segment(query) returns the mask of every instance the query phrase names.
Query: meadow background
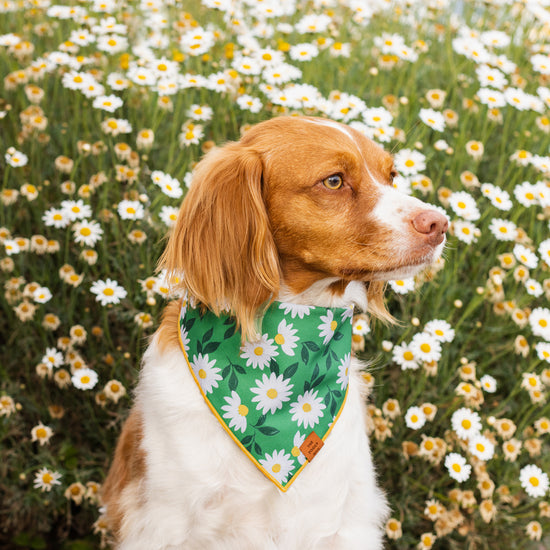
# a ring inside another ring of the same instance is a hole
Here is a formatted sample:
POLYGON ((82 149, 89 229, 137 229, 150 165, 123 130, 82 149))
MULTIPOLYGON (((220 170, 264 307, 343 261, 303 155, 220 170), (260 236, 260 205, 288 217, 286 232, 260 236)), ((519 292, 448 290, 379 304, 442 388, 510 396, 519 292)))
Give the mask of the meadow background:
POLYGON ((0 547, 7 548, 89 549, 108 544, 98 496, 137 378, 140 358, 170 292, 155 266, 196 162, 210 147, 238 137, 247 126, 278 115, 311 114, 349 123, 393 152, 399 174, 394 185, 440 207, 452 221, 445 258, 414 280, 392 282, 388 287, 388 306, 400 323, 389 327, 356 317, 353 347, 372 362, 366 377, 373 387, 368 409, 372 445, 381 483, 389 495, 393 515, 386 527, 388 548, 541 548, 549 545, 550 387, 550 5, 549 1, 356 0, 141 0, 85 0, 56 4, 48 0, 0 0, 0 281, 0 547))

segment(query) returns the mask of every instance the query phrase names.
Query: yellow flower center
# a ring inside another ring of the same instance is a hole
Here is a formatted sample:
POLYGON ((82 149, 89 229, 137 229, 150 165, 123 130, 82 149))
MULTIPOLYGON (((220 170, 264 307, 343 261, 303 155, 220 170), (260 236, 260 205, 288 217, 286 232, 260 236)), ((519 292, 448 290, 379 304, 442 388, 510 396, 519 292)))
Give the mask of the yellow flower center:
POLYGON ((238 414, 241 416, 247 416, 247 415, 249 411, 248 407, 244 406, 246 405, 241 404, 238 408, 238 414))
POLYGON ((267 397, 271 399, 275 399, 277 397, 278 393, 274 388, 270 388, 266 393, 267 397))
POLYGON ((312 409, 311 404, 307 403, 304 403, 302 407, 303 411, 307 413, 309 413, 312 409))

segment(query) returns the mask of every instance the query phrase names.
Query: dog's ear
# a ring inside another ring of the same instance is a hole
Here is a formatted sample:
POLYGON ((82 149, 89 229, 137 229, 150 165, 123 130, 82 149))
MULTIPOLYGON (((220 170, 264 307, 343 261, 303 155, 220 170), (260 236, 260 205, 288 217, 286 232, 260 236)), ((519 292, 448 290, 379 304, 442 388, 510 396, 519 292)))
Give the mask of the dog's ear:
POLYGON ((221 148, 210 151, 196 167, 189 192, 184 200, 164 253, 160 260, 160 267, 166 269, 169 275, 182 278, 182 285, 193 297, 218 315, 228 304, 245 338, 254 339, 257 335, 254 321, 258 308, 273 299, 278 294, 280 283, 280 271, 278 257, 262 195, 262 176, 263 168, 260 156, 252 149, 237 142, 228 144, 221 148))

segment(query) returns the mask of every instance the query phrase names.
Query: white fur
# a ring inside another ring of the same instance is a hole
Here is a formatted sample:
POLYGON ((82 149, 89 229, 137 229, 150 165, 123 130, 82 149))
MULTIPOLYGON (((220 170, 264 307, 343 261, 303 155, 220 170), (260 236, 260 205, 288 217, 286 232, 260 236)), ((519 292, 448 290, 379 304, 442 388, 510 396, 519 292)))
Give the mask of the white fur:
MULTIPOLYGON (((146 457, 146 475, 141 484, 126 489, 125 501, 133 503, 123 527, 120 550, 318 550, 376 550, 382 547, 382 529, 388 510, 384 496, 377 487, 365 425, 365 394, 360 373, 364 366, 356 358, 352 360, 348 397, 342 413, 320 452, 298 477, 286 493, 282 492, 258 470, 231 439, 208 408, 191 375, 180 350, 172 348, 162 356, 155 336, 145 355, 137 392, 136 405, 144 420, 144 438, 142 444, 146 457)), ((344 306, 352 302, 367 303, 363 285, 355 284, 335 303, 326 288, 332 281, 327 280, 300 296, 280 295, 281 299, 312 305, 344 306)))

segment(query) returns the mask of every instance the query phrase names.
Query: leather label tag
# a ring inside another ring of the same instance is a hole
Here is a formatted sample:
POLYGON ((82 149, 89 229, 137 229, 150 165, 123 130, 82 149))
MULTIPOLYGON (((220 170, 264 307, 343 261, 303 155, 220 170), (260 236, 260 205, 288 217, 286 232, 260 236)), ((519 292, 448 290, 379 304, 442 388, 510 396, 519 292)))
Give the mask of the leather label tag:
POLYGON ((323 446, 324 444, 320 437, 313 431, 312 431, 304 441, 302 445, 300 446, 300 450, 306 458, 310 463, 323 446))

